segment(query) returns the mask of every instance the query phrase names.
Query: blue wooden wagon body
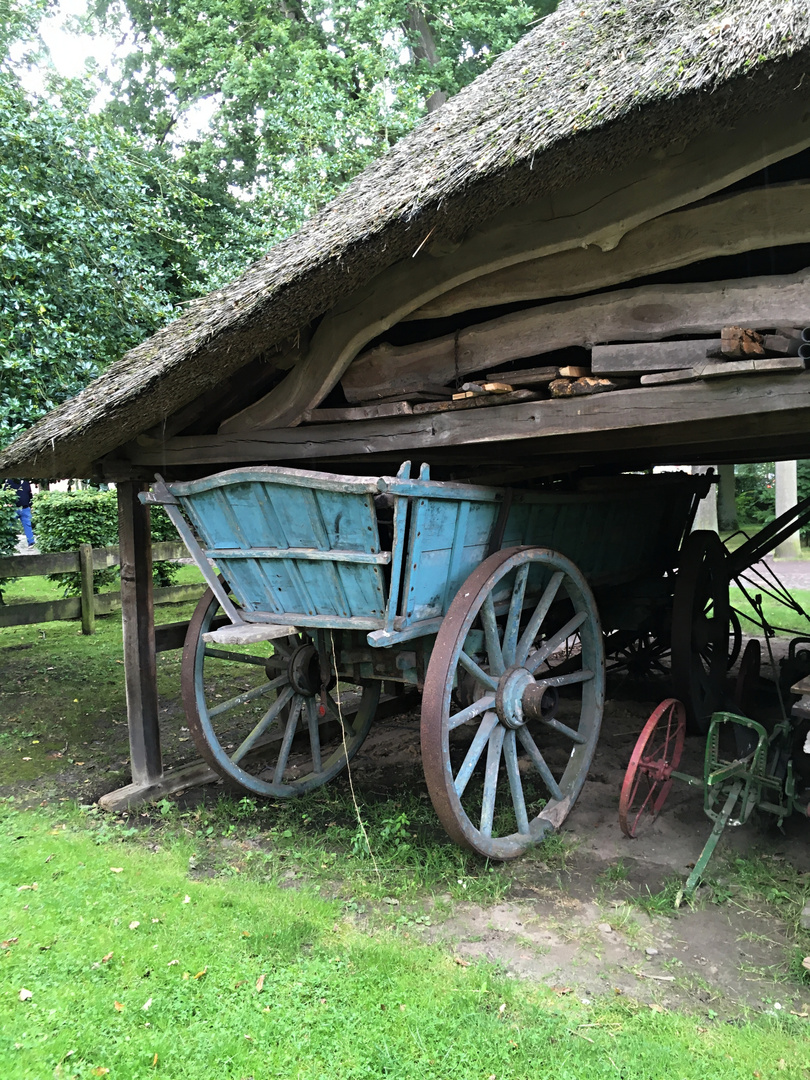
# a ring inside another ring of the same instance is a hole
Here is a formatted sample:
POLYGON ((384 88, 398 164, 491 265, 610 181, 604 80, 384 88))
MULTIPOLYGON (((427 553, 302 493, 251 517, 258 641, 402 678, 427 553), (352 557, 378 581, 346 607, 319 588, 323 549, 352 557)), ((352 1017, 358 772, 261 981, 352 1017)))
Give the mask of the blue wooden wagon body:
MULTIPOLYGON (((571 558, 594 589, 663 576, 674 564, 696 490, 695 479, 677 474, 620 477, 571 492, 510 489, 430 480, 427 466, 412 480, 407 462, 396 477, 353 477, 274 467, 237 468, 196 481, 159 484, 147 500, 164 503, 213 590, 224 593, 209 562, 216 564, 238 602, 235 621, 366 631, 369 645, 379 648, 422 635, 435 634, 456 593, 473 570, 493 551, 523 545, 544 546, 571 558)), ((539 574, 527 594, 527 601, 543 584, 539 574)))
POLYGON ((451 837, 490 858, 513 858, 563 821, 584 783, 597 741, 604 699, 604 643, 597 603, 611 632, 638 631, 646 597, 649 610, 666 610, 680 545, 704 480, 676 475, 632 476, 582 482, 578 490, 523 490, 430 480, 426 465, 414 479, 406 462, 396 476, 344 476, 275 467, 239 468, 190 482, 158 483, 143 501, 163 504, 212 589, 199 602, 185 638, 182 676, 187 722, 202 755, 220 774, 255 794, 281 798, 312 790, 338 774, 363 742, 380 702, 383 683, 422 687, 421 747, 425 779, 437 813, 451 837))

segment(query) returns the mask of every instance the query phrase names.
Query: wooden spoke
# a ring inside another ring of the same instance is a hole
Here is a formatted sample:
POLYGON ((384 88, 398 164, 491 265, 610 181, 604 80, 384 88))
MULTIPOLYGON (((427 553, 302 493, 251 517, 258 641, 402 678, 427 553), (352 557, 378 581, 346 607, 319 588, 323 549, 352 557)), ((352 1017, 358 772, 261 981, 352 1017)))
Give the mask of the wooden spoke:
MULTIPOLYGON (((250 793, 273 798, 285 798, 314 789, 337 775, 362 745, 373 718, 380 691, 380 682, 358 685, 337 670, 330 677, 341 684, 342 728, 332 721, 341 714, 334 699, 327 703, 327 716, 321 715, 317 684, 310 687, 307 680, 319 682, 320 660, 313 638, 307 633, 255 644, 255 654, 218 644, 215 650, 205 645, 204 636, 221 616, 218 601, 209 591, 198 604, 189 626, 184 647, 182 674, 183 699, 190 729, 200 754, 217 772, 250 793)), ((337 634, 328 648, 330 673, 344 646, 337 634)))
POLYGON ((488 741, 480 824, 480 831, 486 837, 491 837, 496 803, 496 794, 501 754, 506 729, 499 723, 491 732, 488 741))
POLYGON ((507 731, 504 740, 503 751, 512 800, 516 818, 517 830, 519 834, 529 836, 529 825, 523 789, 518 764, 515 731, 507 731))
POLYGON ((498 859, 515 858, 562 823, 585 781, 596 743, 604 698, 603 642, 593 598, 581 573, 567 558, 548 549, 521 547, 501 550, 487 559, 469 576, 455 596, 440 627, 426 675, 422 709, 422 758, 428 789, 438 815, 451 838, 483 856, 498 859), (561 643, 576 634, 576 669, 534 675, 561 643), (527 591, 535 573, 544 584, 538 601, 538 589, 526 606, 527 591), (537 642, 544 631, 549 640, 537 642))
POLYGON ((504 632, 503 647, 503 657, 506 665, 512 665, 515 661, 520 623, 521 619, 530 564, 526 563, 518 568, 516 575, 504 632))
POLYGON ((527 751, 531 760, 548 790, 554 799, 561 800, 563 797, 563 793, 529 732, 526 728, 522 728, 517 731, 517 737, 527 751))
POLYGON ((485 714, 455 779, 454 785, 457 795, 461 797, 488 741, 490 734, 498 721, 495 711, 490 711, 485 714))
POLYGON ((251 750, 258 740, 276 719, 284 707, 291 699, 294 692, 291 687, 286 686, 273 704, 253 730, 231 756, 231 761, 238 764, 245 755, 251 750))
POLYGON ((448 729, 452 730, 477 717, 492 707, 495 699, 493 695, 488 695, 481 698, 466 708, 455 714, 448 719, 448 729))
POLYGON ((517 646, 515 659, 516 663, 524 663, 528 655, 532 645, 564 579, 564 574, 558 571, 553 574, 540 600, 537 605, 517 646))

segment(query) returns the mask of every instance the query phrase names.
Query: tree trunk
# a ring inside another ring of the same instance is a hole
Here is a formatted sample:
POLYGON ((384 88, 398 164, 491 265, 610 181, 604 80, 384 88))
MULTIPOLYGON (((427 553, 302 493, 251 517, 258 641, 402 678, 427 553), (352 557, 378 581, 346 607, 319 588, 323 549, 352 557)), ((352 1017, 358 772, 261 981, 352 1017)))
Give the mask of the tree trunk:
MULTIPOLYGON (((417 43, 411 47, 415 60, 425 60, 431 67, 435 67, 439 61, 439 54, 426 12, 416 4, 409 4, 408 9, 408 21, 407 28, 410 36, 417 38, 417 43)), ((443 91, 437 89, 427 100, 426 104, 428 113, 438 110, 447 100, 447 94, 443 91)))
MULTIPOLYGON (((797 504, 797 461, 777 461, 775 467, 775 509, 777 518, 797 504)), ((798 531, 783 540, 774 551, 774 557, 782 559, 798 559, 800 555, 800 535, 798 531)))

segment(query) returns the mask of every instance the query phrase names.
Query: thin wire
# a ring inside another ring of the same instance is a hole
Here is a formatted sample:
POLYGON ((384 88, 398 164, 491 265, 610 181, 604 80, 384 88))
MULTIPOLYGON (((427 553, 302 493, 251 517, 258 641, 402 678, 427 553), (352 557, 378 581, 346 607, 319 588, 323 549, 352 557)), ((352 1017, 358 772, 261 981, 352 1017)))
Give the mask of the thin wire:
MULTIPOLYGON (((346 763, 351 795, 357 819, 368 853, 372 861, 376 875, 381 880, 380 872, 371 848, 367 832, 355 794, 346 740, 346 732, 340 700, 340 694, 338 689, 336 700, 346 763)), ((337 680, 338 670, 333 633, 330 629, 329 633, 335 676, 337 680)))

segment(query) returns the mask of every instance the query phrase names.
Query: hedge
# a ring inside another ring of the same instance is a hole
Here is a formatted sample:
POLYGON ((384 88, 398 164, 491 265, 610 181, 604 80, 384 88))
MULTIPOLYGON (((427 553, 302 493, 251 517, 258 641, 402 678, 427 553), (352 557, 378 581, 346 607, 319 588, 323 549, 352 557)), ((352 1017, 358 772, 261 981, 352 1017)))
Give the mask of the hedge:
MULTIPOLYGON (((16 514, 16 492, 4 487, 0 481, 0 555, 4 556, 15 554, 18 535, 21 530, 20 521, 16 514)), ((2 587, 14 578, 0 578, 0 603, 3 602, 2 587)))
MULTIPOLYGON (((83 542, 95 547, 117 546, 118 542, 117 496, 115 491, 80 490, 76 492, 43 492, 33 499, 33 523, 40 552, 55 552, 76 551, 83 542)), ((152 536, 154 542, 177 540, 177 533, 162 507, 153 507, 151 512, 152 536)), ((153 581, 158 586, 172 585, 177 575, 177 565, 167 562, 158 562, 153 565, 153 581)), ((76 573, 48 575, 51 579, 59 583, 65 595, 78 595, 81 591, 81 577, 76 573)), ((119 568, 111 568, 94 573, 94 591, 115 584, 119 574, 119 568)))

